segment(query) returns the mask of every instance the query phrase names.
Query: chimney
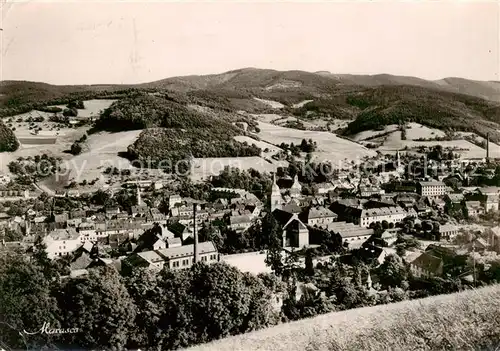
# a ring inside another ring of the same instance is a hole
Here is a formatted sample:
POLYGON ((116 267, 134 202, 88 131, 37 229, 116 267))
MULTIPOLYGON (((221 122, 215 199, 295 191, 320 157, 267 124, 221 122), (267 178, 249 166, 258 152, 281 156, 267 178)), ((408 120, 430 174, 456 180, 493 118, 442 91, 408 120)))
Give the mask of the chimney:
POLYGON ((196 216, 197 204, 195 203, 193 203, 193 225, 194 245, 194 251, 193 264, 197 263, 199 258, 198 255, 198 235, 196 225, 196 216))
POLYGON ((487 133, 486 144, 486 160, 489 164, 489 133, 487 133))

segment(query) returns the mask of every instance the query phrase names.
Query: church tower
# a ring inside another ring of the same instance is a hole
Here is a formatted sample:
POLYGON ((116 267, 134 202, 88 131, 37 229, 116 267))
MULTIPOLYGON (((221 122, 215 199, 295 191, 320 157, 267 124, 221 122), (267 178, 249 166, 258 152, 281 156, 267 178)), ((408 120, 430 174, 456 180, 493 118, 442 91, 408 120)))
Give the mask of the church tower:
POLYGON ((137 182, 137 206, 143 206, 141 195, 139 184, 137 182))
POLYGON ((276 209, 282 208, 281 207, 282 199, 280 189, 278 186, 276 182, 276 177, 274 173, 273 176, 273 181, 270 198, 270 202, 271 212, 272 212, 276 209))
POLYGON ((370 290, 372 289, 372 281, 370 273, 368 271, 368 275, 366 283, 367 285, 367 289, 370 290))
POLYGON ((300 196, 302 191, 302 187, 298 180, 298 175, 296 174, 294 178, 294 181, 290 189, 290 195, 292 198, 296 198, 300 196))

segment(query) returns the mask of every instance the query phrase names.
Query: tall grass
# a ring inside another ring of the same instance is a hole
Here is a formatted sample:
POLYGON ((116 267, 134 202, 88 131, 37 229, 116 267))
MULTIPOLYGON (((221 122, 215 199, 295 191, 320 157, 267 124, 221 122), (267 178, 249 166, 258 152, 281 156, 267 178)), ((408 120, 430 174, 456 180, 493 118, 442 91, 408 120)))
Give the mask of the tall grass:
POLYGON ((471 290, 460 293, 373 307, 364 308, 328 314, 305 320, 286 324, 255 332, 237 336, 190 348, 191 351, 212 350, 267 350, 271 351, 284 350, 288 351, 339 350, 493 350, 500 349, 500 284, 476 290, 471 290))

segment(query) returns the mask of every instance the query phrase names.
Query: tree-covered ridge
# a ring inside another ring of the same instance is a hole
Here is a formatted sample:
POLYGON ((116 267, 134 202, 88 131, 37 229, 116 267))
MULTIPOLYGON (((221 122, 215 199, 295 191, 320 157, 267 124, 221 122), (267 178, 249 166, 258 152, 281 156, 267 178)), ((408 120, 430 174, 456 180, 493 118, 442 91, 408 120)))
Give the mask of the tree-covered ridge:
POLYGON ((353 134, 391 124, 399 124, 407 122, 416 122, 431 127, 447 130, 471 131, 484 136, 490 131, 493 139, 500 140, 500 135, 495 129, 495 123, 500 123, 500 104, 465 95, 409 86, 384 86, 365 90, 355 95, 351 94, 347 102, 361 110, 356 119, 345 129, 345 134, 353 134))
POLYGON ((218 108, 227 107, 223 98, 217 99, 213 96, 203 96, 199 97, 192 94, 184 95, 176 93, 164 93, 160 94, 138 92, 133 95, 115 102, 103 112, 96 124, 96 130, 118 131, 151 128, 155 127, 188 129, 195 128, 225 128, 230 133, 237 129, 229 124, 239 118, 235 115, 218 108))
POLYGON ((131 159, 147 162, 150 167, 157 167, 169 170, 169 166, 175 166, 176 163, 182 160, 186 160, 186 166, 191 157, 199 158, 216 157, 232 157, 255 156, 260 155, 261 149, 253 144, 243 143, 234 140, 232 137, 238 134, 237 129, 231 125, 221 124, 219 128, 195 128, 191 129, 157 128, 145 129, 134 143, 128 147, 128 154, 131 159))
POLYGON ((10 152, 15 151, 19 148, 19 143, 15 135, 11 129, 9 129, 0 119, 0 152, 10 152))

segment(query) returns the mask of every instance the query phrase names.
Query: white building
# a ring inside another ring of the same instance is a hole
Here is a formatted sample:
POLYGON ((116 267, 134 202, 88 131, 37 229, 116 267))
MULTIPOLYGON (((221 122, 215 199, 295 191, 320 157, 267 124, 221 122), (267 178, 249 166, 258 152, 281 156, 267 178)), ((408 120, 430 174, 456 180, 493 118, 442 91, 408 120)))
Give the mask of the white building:
POLYGON ((310 208, 307 214, 307 224, 311 226, 325 227, 329 224, 334 222, 338 217, 335 213, 328 209, 322 206, 314 207, 310 208))
POLYGON ((359 220, 359 225, 363 227, 369 227, 373 223, 386 221, 389 223, 395 224, 402 221, 408 216, 408 213, 402 208, 398 206, 390 206, 392 207, 387 207, 368 209, 362 209, 359 220))
POLYGON ((440 232, 442 238, 452 239, 456 237, 458 235, 459 231, 459 227, 455 225, 447 224, 443 225, 442 224, 439 228, 439 232, 440 232))
POLYGON ((418 192, 421 196, 426 196, 431 198, 445 195, 447 192, 447 187, 443 182, 439 181, 428 181, 426 182, 420 182, 417 184, 417 188, 418 192))
POLYGON ((65 256, 73 252, 81 246, 82 246, 82 242, 80 238, 80 234, 75 231, 72 227, 67 229, 57 229, 49 233, 43 240, 45 244, 48 257, 52 259, 65 256))
MULTIPOLYGON (((175 247, 150 251, 141 252, 133 255, 126 260, 132 264, 132 265, 161 270, 165 267, 172 269, 183 269, 191 267, 194 262, 194 245, 185 245, 183 246, 175 247)), ((219 255, 213 243, 209 241, 207 242, 198 243, 198 258, 200 262, 210 263, 219 262, 219 255)))
POLYGON ((361 228, 352 223, 340 222, 335 222, 328 225, 328 231, 332 232, 341 236, 343 244, 348 244, 350 249, 355 248, 361 247, 364 242, 370 238, 370 236, 374 234, 374 229, 361 228))

